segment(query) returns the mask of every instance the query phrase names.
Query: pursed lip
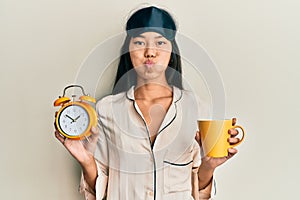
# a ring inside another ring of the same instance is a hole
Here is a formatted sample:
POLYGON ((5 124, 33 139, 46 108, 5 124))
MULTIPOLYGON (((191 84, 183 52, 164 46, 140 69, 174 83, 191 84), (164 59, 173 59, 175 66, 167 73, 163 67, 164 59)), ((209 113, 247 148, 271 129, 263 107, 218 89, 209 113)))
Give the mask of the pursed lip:
POLYGON ((147 60, 143 63, 148 67, 152 67, 155 63, 151 60, 147 60))
POLYGON ((151 60, 147 60, 143 63, 146 64, 153 64, 155 63, 151 60))

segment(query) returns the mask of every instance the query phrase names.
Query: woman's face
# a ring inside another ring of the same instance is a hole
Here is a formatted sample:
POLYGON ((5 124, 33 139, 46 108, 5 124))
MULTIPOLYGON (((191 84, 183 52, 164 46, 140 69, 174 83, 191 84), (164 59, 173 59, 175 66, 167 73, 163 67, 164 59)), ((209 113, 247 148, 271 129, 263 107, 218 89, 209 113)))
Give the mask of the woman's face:
POLYGON ((138 36, 131 38, 129 46, 129 51, 131 60, 134 68, 138 75, 138 79, 142 79, 146 81, 152 80, 156 80, 161 81, 159 80, 165 79, 165 70, 167 69, 168 65, 171 55, 172 49, 172 43, 160 34, 155 32, 144 32, 138 36))

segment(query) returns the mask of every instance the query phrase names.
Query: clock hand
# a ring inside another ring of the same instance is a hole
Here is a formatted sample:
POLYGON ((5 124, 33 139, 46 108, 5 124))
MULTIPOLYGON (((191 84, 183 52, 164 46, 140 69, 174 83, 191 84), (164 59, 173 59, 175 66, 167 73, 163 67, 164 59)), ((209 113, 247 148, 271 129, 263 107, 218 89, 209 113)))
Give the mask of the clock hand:
POLYGON ((74 122, 78 119, 79 119, 81 115, 79 115, 79 116, 75 118, 74 122))
POLYGON ((66 115, 64 116, 72 120, 72 122, 71 123, 76 121, 68 115, 66 115))

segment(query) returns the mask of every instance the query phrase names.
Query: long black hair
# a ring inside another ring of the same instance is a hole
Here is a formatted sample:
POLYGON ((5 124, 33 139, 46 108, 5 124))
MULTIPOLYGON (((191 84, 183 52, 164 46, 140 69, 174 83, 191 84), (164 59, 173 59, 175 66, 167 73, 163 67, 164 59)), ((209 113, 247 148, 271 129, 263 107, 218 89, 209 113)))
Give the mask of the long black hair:
POLYGON ((131 61, 129 50, 129 45, 131 38, 136 36, 143 32, 150 31, 158 32, 171 42, 172 46, 172 50, 168 67, 165 73, 167 81, 169 85, 173 85, 183 90, 182 83, 182 73, 181 58, 178 46, 175 39, 176 30, 176 26, 174 21, 170 14, 166 11, 162 9, 155 7, 151 6, 146 8, 141 9, 134 13, 129 19, 126 26, 127 35, 121 49, 121 54, 118 66, 117 73, 114 85, 113 94, 116 94, 128 90, 131 86, 136 85, 137 77, 131 61))

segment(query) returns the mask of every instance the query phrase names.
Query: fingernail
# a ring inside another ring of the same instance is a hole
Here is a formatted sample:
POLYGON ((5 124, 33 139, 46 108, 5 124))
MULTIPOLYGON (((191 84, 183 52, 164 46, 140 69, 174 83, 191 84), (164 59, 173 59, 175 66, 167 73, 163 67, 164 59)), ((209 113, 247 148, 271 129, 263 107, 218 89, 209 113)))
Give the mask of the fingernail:
POLYGON ((97 131, 97 127, 93 126, 92 126, 91 130, 92 132, 96 132, 97 131))

